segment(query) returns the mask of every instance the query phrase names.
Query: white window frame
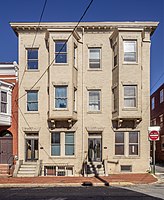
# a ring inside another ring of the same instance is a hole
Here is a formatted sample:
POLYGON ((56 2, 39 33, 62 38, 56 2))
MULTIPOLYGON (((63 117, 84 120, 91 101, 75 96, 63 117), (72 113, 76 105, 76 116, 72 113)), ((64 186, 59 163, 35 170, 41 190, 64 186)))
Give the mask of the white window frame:
POLYGON ((4 90, 0 90, 0 113, 5 114, 9 113, 8 112, 8 92, 4 90), (2 98, 1 100, 2 96, 1 97, 2 93, 5 93, 6 95, 6 101, 2 101, 2 98), (5 108, 6 112, 2 112, 1 107, 3 103, 5 106, 5 108))
POLYGON ((54 63, 57 64, 67 64, 68 62, 68 44, 67 40, 55 40, 54 43, 54 63), (66 56, 66 61, 64 62, 57 62, 57 57, 61 55, 62 55, 62 54, 66 56), (56 43, 59 42, 63 42, 63 44, 60 50, 58 52, 56 49, 56 43), (63 51, 64 48, 66 48, 66 51, 63 51))
POLYGON ((137 63, 137 59, 138 61, 137 56, 138 58, 137 51, 137 40, 133 39, 126 39, 124 40, 123 41, 123 53, 124 51, 123 58, 123 62, 126 63, 137 63), (134 44, 134 51, 129 51, 125 50, 125 46, 127 42, 128 43, 134 44), (130 54, 134 54, 135 56, 134 55, 135 59, 133 60, 127 60, 125 55, 129 53, 130 54))
POLYGON ((100 112, 101 110, 101 90, 99 89, 92 89, 88 90, 88 111, 91 112, 100 112), (95 102, 95 103, 90 101, 90 93, 92 93, 93 92, 97 92, 99 94, 99 98, 97 102, 95 102), (91 104, 93 104, 95 108, 96 104, 98 107, 98 109, 91 109, 91 104))
POLYGON ((101 51, 102 51, 101 47, 89 47, 88 49, 89 53, 89 69, 92 70, 97 70, 101 69, 101 59, 102 61, 101 56, 101 51), (99 61, 91 61, 91 56, 90 58, 91 54, 91 50, 99 50, 99 61), (96 67, 91 67, 90 65, 92 64, 97 64, 100 66, 96 67))
POLYGON ((26 97, 27 96, 26 110, 28 112, 38 112, 39 110, 39 91, 37 90, 28 90, 26 91, 27 93, 26 97), (32 101, 28 101, 28 93, 32 92, 30 93, 34 92, 37 93, 37 100, 33 102, 32 101), (28 103, 37 103, 37 110, 28 110, 28 103))
POLYGON ((27 58, 27 70, 30 71, 37 71, 38 70, 39 62, 39 57, 38 59, 39 55, 39 49, 37 48, 26 48, 27 58), (30 51, 35 50, 37 50, 37 55, 38 53, 37 59, 29 59, 28 56, 28 51, 32 50, 30 51), (37 68, 36 68, 32 69, 34 68, 29 68, 28 61, 37 61, 37 68))
POLYGON ((137 102, 138 104, 137 99, 137 92, 138 88, 137 85, 132 85, 134 84, 130 85, 123 85, 123 89, 124 95, 123 93, 124 99, 124 107, 125 109, 128 108, 126 109, 131 108, 137 108, 137 102), (134 87, 135 94, 134 95, 134 96, 127 95, 126 97, 125 92, 125 87, 134 87), (133 100, 134 102, 134 106, 130 106, 129 104, 129 106, 125 105, 125 102, 128 100, 133 100))
POLYGON ((54 98, 55 96, 54 101, 54 109, 61 110, 67 110, 68 108, 68 85, 55 85, 54 88, 54 98), (57 97, 56 94, 56 89, 58 88, 65 88, 66 90, 66 96, 64 97, 57 97), (66 107, 62 107, 64 108, 60 107, 56 107, 56 102, 58 99, 62 99, 66 101, 66 107))

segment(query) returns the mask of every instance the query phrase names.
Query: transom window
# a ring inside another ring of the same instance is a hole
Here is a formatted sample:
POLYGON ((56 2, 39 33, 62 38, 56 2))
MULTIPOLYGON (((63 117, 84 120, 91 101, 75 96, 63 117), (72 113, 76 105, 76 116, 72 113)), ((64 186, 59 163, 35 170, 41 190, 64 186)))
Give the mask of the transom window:
POLYGON ((67 63, 67 45, 66 41, 55 41, 55 63, 67 63))
POLYGON ((67 108, 67 86, 56 86, 55 89, 55 108, 61 108, 59 109, 67 108))
POLYGON ((1 108, 0 112, 3 113, 7 113, 7 92, 3 91, 1 91, 1 98, 0 96, 1 102, 0 101, 1 105, 0 110, 1 108))
POLYGON ((89 48, 89 68, 93 69, 96 68, 96 69, 100 68, 100 56, 101 48, 89 48))
POLYGON ((123 41, 124 47, 124 61, 127 62, 137 62, 137 58, 136 47, 136 41, 134 40, 129 41, 131 40, 125 40, 123 41))
POLYGON ((133 85, 127 85, 125 86, 124 87, 124 107, 127 108, 132 108, 136 107, 136 94, 137 86, 133 85))
POLYGON ((34 70, 38 69, 38 49, 27 49, 27 69, 30 70, 34 70))
POLYGON ((38 91, 27 91, 27 111, 38 111, 38 91))
POLYGON ((100 90, 90 90, 89 93, 89 111, 100 111, 100 90))

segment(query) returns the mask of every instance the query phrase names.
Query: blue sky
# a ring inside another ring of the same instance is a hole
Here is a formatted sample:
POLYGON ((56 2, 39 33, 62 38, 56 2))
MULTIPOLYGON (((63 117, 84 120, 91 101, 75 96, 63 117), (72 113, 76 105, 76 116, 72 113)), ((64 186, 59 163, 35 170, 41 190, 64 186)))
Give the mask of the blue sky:
MULTIPOLYGON (((151 92, 154 92, 164 81, 164 0, 94 0, 90 8, 82 21, 156 21, 160 22, 159 26, 156 30, 152 37, 151 52, 151 92)), ((6 0, 0 2, 0 62, 12 62, 15 60, 17 61, 18 54, 17 49, 17 38, 10 26, 8 22, 39 22, 40 17, 45 0, 6 0)), ((48 0, 42 20, 43 21, 49 21, 53 22, 60 21, 78 21, 86 8, 90 1, 91 0, 48 0)))

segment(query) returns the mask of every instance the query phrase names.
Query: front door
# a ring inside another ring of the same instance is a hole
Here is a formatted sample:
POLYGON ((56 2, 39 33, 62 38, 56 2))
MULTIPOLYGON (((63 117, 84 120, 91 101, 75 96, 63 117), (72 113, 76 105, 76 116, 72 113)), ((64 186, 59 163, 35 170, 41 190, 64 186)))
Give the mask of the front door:
POLYGON ((100 162, 102 159, 101 147, 102 149, 101 144, 101 138, 89 138, 88 141, 88 160, 91 162, 97 162, 95 161, 100 162))
POLYGON ((11 134, 6 131, 7 132, 2 133, 0 136, 0 164, 12 164, 13 160, 13 139, 11 134))
POLYGON ((26 161, 37 161, 38 159, 38 139, 26 139, 26 161))

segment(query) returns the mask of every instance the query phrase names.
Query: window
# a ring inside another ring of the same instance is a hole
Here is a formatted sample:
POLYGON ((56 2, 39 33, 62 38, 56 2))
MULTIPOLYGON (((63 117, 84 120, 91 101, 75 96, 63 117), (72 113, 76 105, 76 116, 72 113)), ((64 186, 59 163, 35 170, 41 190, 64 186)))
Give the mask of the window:
POLYGON ((54 156, 60 156, 60 133, 58 132, 54 133, 51 133, 51 155, 54 156))
POLYGON ((0 101, 1 105, 1 109, 0 112, 3 113, 7 113, 7 92, 1 91, 1 103, 0 101))
POLYGON ((34 70, 38 69, 38 49, 27 49, 27 69, 30 70, 34 70))
POLYGON ((130 131, 132 132, 115 132, 115 155, 121 156, 122 155, 127 156, 125 157, 132 156, 138 156, 139 154, 139 132, 135 131, 130 131))
POLYGON ((124 46, 124 61, 127 62, 137 62, 136 49, 136 43, 135 39, 134 41, 127 41, 129 40, 123 42, 124 46))
POLYGON ((67 45, 66 41, 55 41, 55 63, 67 63, 67 45))
POLYGON ((118 65, 118 61, 117 50, 117 44, 115 44, 113 48, 114 60, 114 67, 118 65))
POLYGON ((38 111, 38 91, 27 91, 27 111, 38 111))
POLYGON ((55 108, 61 108, 59 109, 67 108, 67 87, 65 86, 56 86, 55 89, 55 108))
POLYGON ((115 135, 115 155, 124 155, 124 132, 116 132, 115 135))
POLYGON ((73 109, 76 113, 77 109, 77 90, 78 89, 74 88, 74 94, 73 105, 73 109))
POLYGON ((136 90, 137 86, 127 85, 128 86, 124 86, 124 107, 127 108, 132 108, 136 107, 136 90))
POLYGON ((74 133, 65 133, 65 155, 74 155, 74 133))
POLYGON ((162 128, 163 126, 163 114, 159 116, 160 127, 162 128))
POLYGON ((151 109, 153 110, 155 107, 155 98, 154 96, 151 100, 151 109))
POLYGON ((163 88, 160 92, 160 102, 161 104, 164 100, 164 90, 163 88))
POLYGON ((74 67, 77 67, 77 47, 74 43, 74 67))
POLYGON ((89 68, 93 69, 94 68, 99 69, 100 67, 100 53, 101 49, 99 48, 89 48, 89 68))
POLYGON ((138 155, 138 132, 129 132, 129 155, 138 155))
POLYGON ((100 111, 100 90, 90 90, 89 93, 89 111, 100 111))
POLYGON ((115 88, 112 90, 113 94, 113 111, 115 111, 117 107, 117 103, 116 92, 116 88, 115 88))
POLYGON ((161 135, 161 151, 164 151, 164 135, 161 135))

